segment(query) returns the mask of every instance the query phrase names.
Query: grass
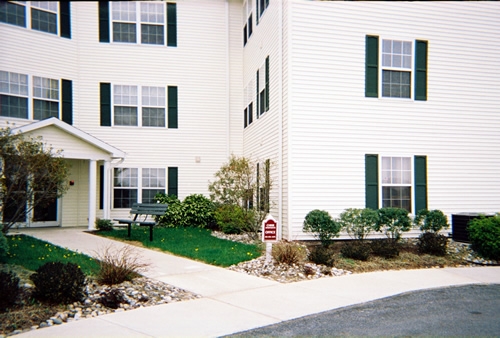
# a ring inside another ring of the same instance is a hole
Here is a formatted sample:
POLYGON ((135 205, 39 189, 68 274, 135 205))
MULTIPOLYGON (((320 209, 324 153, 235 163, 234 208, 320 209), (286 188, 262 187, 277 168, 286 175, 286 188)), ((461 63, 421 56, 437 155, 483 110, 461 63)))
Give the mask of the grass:
POLYGON ((9 246, 9 251, 7 256, 0 262, 11 265, 19 265, 29 270, 33 271, 37 270, 40 266, 48 262, 53 262, 57 261, 65 263, 70 262, 78 265, 86 275, 93 275, 98 271, 99 267, 98 263, 92 258, 86 255, 68 250, 44 241, 25 235, 6 236, 9 246))
POLYGON ((125 241, 132 241, 141 243, 142 246, 156 249, 221 267, 226 267, 259 257, 262 252, 262 248, 258 245, 239 243, 217 238, 211 235, 211 231, 207 229, 193 228, 154 228, 154 241, 149 241, 149 229, 136 227, 132 229, 130 238, 128 237, 126 229, 120 229, 109 231, 101 231, 96 234, 125 241))

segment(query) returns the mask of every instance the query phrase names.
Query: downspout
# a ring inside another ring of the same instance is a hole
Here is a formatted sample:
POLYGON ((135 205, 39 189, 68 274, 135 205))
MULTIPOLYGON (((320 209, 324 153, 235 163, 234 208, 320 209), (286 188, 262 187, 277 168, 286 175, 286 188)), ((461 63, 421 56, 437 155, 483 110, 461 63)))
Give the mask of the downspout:
POLYGON ((226 0, 225 5, 226 32, 226 82, 225 80, 226 88, 226 98, 227 102, 226 103, 227 107, 226 124, 227 125, 226 132, 226 159, 230 157, 231 127, 231 120, 230 113, 231 115, 230 104, 230 64, 229 41, 230 37, 229 32, 229 5, 228 0, 226 0))
POLYGON ((278 115, 279 125, 278 158, 278 224, 280 224, 279 229, 278 238, 282 240, 283 216, 282 218, 283 208, 283 112, 282 108, 283 92, 282 88, 283 84, 283 69, 282 65, 283 61, 283 31, 282 33, 283 25, 283 2, 278 2, 278 14, 279 18, 278 23, 278 32, 279 36, 278 40, 280 44, 278 51, 279 55, 278 60, 279 73, 278 90, 278 115))

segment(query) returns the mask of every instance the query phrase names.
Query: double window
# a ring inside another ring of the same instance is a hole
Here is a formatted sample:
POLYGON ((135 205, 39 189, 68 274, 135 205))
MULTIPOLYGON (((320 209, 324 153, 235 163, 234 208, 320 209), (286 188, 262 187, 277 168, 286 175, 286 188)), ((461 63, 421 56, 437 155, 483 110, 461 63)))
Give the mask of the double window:
POLYGON ((99 32, 100 42, 110 42, 110 26, 111 28, 112 42, 154 45, 158 45, 177 46, 177 8, 175 3, 155 2, 131 2, 99 2, 99 32))
POLYGON ((168 128, 177 128, 177 87, 173 86, 166 87, 123 85, 113 85, 106 83, 101 83, 101 125, 106 126, 129 126, 158 127, 165 128, 168 122, 168 128))
POLYGON ((0 116, 14 118, 41 120, 52 117, 61 118, 68 123, 72 124, 72 82, 68 80, 61 80, 35 76, 29 77, 28 75, 4 71, 0 71, 0 116))
POLYGON ((369 154, 365 156, 366 192, 366 207, 376 209, 383 207, 392 207, 405 209, 411 212, 414 210, 427 209, 427 166, 426 156, 381 156, 369 154), (380 199, 383 203, 378 203, 380 199))
POLYGON ((24 1, 2 1, 0 4, 0 22, 1 22, 57 35, 67 38, 71 38, 70 7, 70 2, 56 2, 52 1, 48 2, 24 1))
POLYGON ((402 98, 418 100, 427 100, 427 41, 418 40, 412 41, 381 39, 377 36, 366 36, 365 97, 381 97, 402 98))
POLYGON ((253 32, 253 1, 255 0, 245 0, 243 4, 243 42, 244 46, 245 46, 253 32))
POLYGON ((257 102, 256 106, 257 110, 257 118, 269 110, 269 55, 265 61, 265 62, 256 73, 256 93, 257 97, 256 102, 257 102))
POLYGON ((168 179, 168 193, 177 195, 177 167, 168 167, 168 178, 167 177, 165 168, 114 168, 113 185, 113 208, 131 208, 133 204, 138 202, 147 203, 154 203, 154 196, 159 193, 166 193, 168 179))

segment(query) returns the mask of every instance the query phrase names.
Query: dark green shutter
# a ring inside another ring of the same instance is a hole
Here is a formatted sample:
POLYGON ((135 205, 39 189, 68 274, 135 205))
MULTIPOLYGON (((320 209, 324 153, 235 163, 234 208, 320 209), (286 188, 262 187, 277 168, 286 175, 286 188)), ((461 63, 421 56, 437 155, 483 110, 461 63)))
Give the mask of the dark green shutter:
POLYGON ((100 122, 101 126, 111 126, 111 87, 110 83, 100 83, 100 122))
POLYGON ((260 24, 259 23, 259 16, 260 18, 259 11, 259 0, 256 0, 256 25, 260 24))
POLYGON ((73 124, 72 97, 72 81, 70 80, 64 80, 63 78, 62 83, 62 94, 61 92, 62 100, 62 121, 63 121, 71 125, 73 124))
POLYGON ((176 167, 169 167, 168 170, 168 195, 173 195, 178 196, 178 168, 176 167))
POLYGON ((379 40, 378 36, 366 36, 365 59, 365 97, 378 97, 378 67, 379 45, 379 40))
POLYGON ((256 75, 256 116, 257 120, 259 117, 260 111, 259 88, 259 70, 257 70, 256 75))
POLYGON ((99 167, 100 178, 99 176, 99 209, 102 210, 104 206, 104 167, 105 166, 101 165, 99 167))
POLYGON ((177 86, 168 86, 168 128, 173 129, 179 128, 178 127, 178 90, 177 86))
POLYGON ((177 45, 177 15, 176 4, 174 3, 167 3, 167 46, 176 47, 177 45))
POLYGON ((260 167, 258 162, 256 165, 256 190, 257 188, 256 195, 256 204, 259 209, 260 207, 260 197, 261 199, 260 192, 260 167))
POLYGON ((266 85, 265 92, 266 90, 265 99, 265 111, 268 111, 269 109, 269 55, 266 59, 265 64, 265 81, 266 85))
POLYGON ((427 209, 427 165, 426 156, 415 156, 414 160, 415 180, 415 213, 422 209, 427 209))
POLYGON ((110 41, 109 7, 109 2, 107 1, 100 1, 98 2, 99 14, 99 40, 100 42, 109 43, 110 41))
POLYGON ((366 154, 365 157, 365 204, 366 208, 370 208, 375 210, 379 208, 379 202, 378 179, 378 155, 370 154, 366 154))
POLYGON ((427 100, 427 48, 428 42, 426 41, 416 40, 415 65, 415 100, 427 100))
POLYGON ((70 2, 65 1, 63 2, 59 2, 60 12, 60 25, 61 29, 60 31, 61 37, 71 39, 71 21, 70 6, 70 2))

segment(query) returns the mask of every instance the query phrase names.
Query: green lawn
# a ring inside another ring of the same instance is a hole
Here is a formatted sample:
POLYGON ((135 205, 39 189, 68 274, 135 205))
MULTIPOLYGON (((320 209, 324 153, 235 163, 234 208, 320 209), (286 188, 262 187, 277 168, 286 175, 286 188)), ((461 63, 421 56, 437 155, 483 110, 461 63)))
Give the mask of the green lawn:
POLYGON ((160 227, 154 228, 154 239, 151 243, 149 240, 149 228, 145 227, 144 228, 134 227, 131 232, 131 238, 127 237, 127 229, 120 229, 109 231, 101 231, 96 234, 127 241, 137 241, 141 243, 146 247, 155 248, 177 255, 201 261, 210 264, 225 267, 259 257, 262 252, 261 248, 257 245, 245 244, 217 238, 211 235, 211 231, 207 229, 193 228, 166 228, 160 227))
POLYGON ((95 275, 99 269, 98 263, 92 258, 86 255, 71 251, 38 239, 24 235, 15 235, 13 236, 6 236, 9 246, 9 251, 6 257, 0 261, 3 263, 19 265, 24 267, 29 270, 35 271, 42 265, 47 262, 59 261, 65 263, 70 262, 78 265, 86 275, 95 275))

